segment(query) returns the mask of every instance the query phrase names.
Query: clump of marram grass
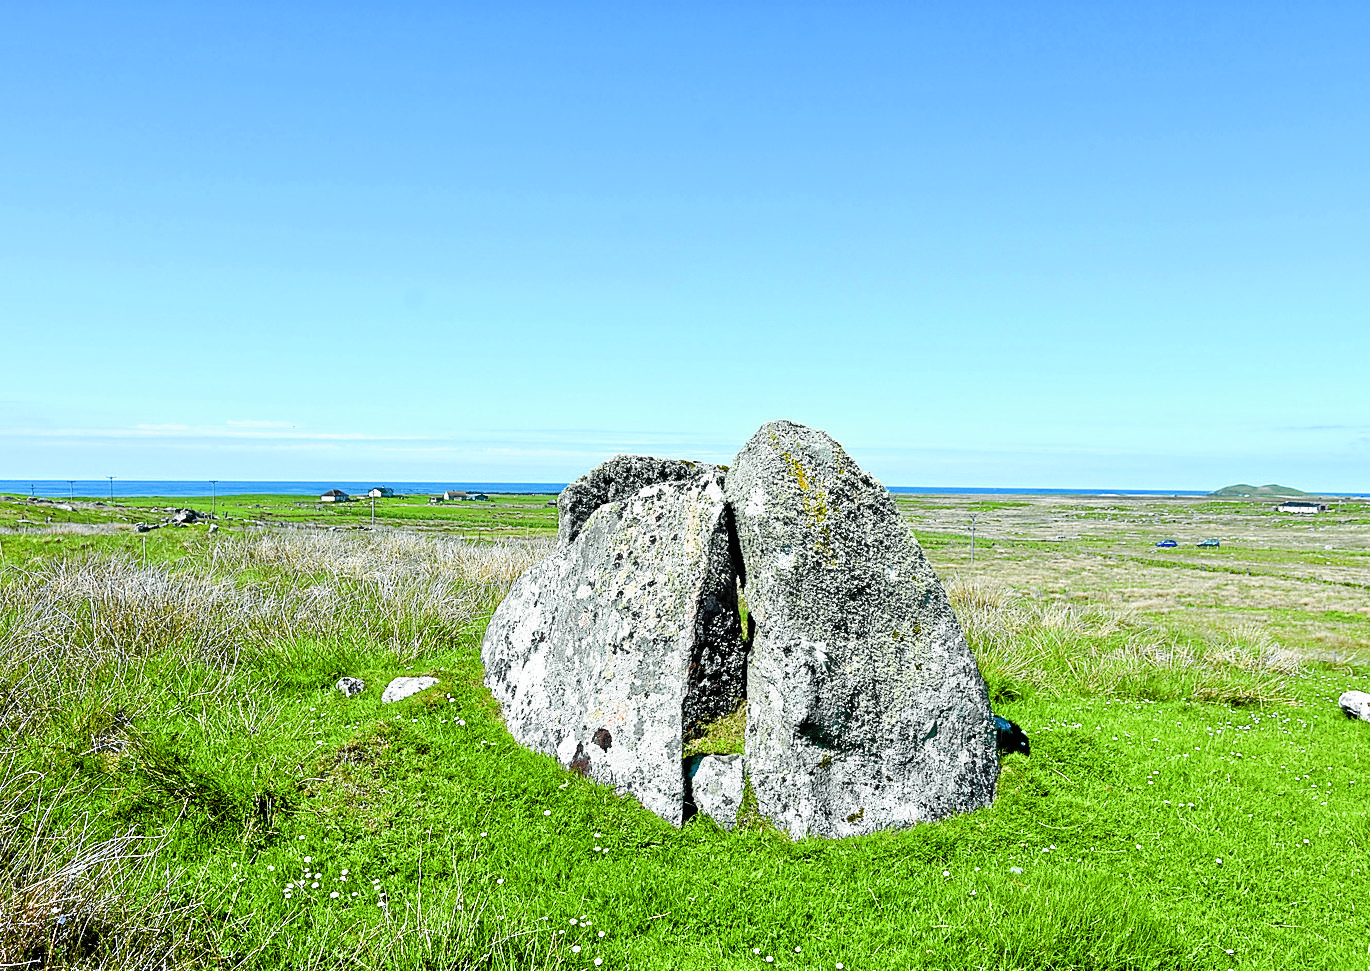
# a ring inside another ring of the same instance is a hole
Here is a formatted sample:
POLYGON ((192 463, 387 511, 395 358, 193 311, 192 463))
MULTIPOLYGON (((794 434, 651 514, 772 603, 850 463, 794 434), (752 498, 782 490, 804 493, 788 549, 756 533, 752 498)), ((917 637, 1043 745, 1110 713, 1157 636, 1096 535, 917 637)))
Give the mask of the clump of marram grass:
POLYGON ((220 539, 171 566, 145 566, 123 555, 50 560, 37 569, 8 568, 0 573, 0 742, 57 715, 98 683, 111 694, 152 659, 207 665, 229 672, 246 657, 279 654, 302 640, 341 641, 389 646, 405 661, 432 647, 451 643, 477 628, 520 572, 546 552, 546 543, 475 543, 454 538, 406 535, 324 534, 291 531, 220 539))
POLYGON ((950 579, 947 593, 995 701, 1009 700, 1036 689, 1058 694, 1112 695, 1157 700, 1187 698, 1231 704, 1288 703, 1287 678, 1299 672, 1298 656, 1278 646, 1268 634, 1250 625, 1198 636, 1159 628, 1128 614, 1096 606, 1028 599, 990 581, 950 579))
POLYGON ((0 780, 0 966, 15 968, 77 968, 156 969, 191 963, 204 952, 195 942, 201 911, 193 905, 174 902, 172 874, 156 871, 156 859, 163 842, 141 836, 132 828, 100 837, 98 822, 87 814, 75 822, 56 822, 65 801, 63 791, 45 793, 38 772, 16 772, 13 762, 0 780))

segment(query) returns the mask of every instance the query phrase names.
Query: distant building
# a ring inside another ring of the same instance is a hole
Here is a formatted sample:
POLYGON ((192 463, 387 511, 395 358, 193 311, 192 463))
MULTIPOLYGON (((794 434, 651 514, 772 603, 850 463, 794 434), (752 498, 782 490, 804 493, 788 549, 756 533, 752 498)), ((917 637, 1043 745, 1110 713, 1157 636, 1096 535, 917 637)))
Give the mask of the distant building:
POLYGON ((349 495, 341 490, 334 488, 322 494, 319 501, 327 503, 344 502, 349 501, 349 495))
POLYGON ((466 491, 458 490, 448 490, 443 494, 445 499, 451 501, 463 501, 468 498, 468 494, 466 491))
POLYGON ((394 489, 387 487, 374 487, 367 494, 369 498, 388 498, 394 496, 394 489))
POLYGON ((1313 501, 1287 500, 1274 507, 1276 511, 1281 513, 1304 514, 1315 514, 1328 511, 1328 505, 1313 501))
POLYGON ((436 505, 445 502, 445 495, 431 495, 429 498, 429 505, 436 505))
POLYGON ((489 501, 489 497, 485 494, 481 493, 475 493, 466 496, 467 501, 489 501))

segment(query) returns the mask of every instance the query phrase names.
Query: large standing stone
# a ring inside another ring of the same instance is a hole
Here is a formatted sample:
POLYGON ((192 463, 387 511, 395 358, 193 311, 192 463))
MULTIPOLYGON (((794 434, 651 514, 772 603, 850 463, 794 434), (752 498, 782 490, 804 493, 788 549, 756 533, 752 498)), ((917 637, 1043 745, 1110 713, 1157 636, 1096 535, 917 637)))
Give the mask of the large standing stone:
POLYGON ((691 461, 636 455, 618 455, 567 486, 558 497, 558 544, 564 546, 574 540, 592 513, 603 504, 633 496, 645 487, 662 482, 688 480, 714 470, 716 466, 691 461))
POLYGON ((735 579, 721 470, 696 465, 692 479, 651 484, 594 508, 571 540, 523 575, 493 615, 481 648, 487 684, 500 704, 509 730, 522 745, 556 757, 564 766, 637 797, 647 809, 680 826, 684 802, 683 741, 706 723, 736 708, 744 689, 735 579))
POLYGON ((986 688, 941 585, 886 490, 825 433, 784 421, 765 424, 743 448, 727 475, 726 492, 735 515, 744 568, 744 595, 754 627, 747 673, 746 769, 761 813, 793 835, 847 836, 937 819, 991 804, 997 780, 995 737, 986 688))

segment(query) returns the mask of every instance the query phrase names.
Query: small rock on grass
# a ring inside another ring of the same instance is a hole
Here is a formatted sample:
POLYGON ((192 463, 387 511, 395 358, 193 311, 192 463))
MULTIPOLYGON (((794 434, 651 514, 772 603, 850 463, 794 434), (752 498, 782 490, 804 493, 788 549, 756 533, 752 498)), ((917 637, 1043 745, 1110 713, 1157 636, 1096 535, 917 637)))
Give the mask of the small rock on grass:
POLYGON ((690 791, 693 803, 699 812, 710 817, 727 831, 733 829, 744 794, 743 756, 738 754, 726 755, 709 754, 695 757, 687 761, 687 774, 690 779, 690 791))
POLYGON ((1355 718, 1370 722, 1370 694, 1362 691, 1353 690, 1343 693, 1339 698, 1339 705, 1348 717, 1355 718))
POLYGON ((365 688, 365 684, 363 680, 348 676, 344 676, 338 681, 336 686, 339 691, 348 697, 353 697, 363 692, 365 688))
POLYGON ((391 703, 409 697, 437 684, 439 679, 425 676, 423 677, 400 677, 391 681, 382 695, 382 703, 391 703))

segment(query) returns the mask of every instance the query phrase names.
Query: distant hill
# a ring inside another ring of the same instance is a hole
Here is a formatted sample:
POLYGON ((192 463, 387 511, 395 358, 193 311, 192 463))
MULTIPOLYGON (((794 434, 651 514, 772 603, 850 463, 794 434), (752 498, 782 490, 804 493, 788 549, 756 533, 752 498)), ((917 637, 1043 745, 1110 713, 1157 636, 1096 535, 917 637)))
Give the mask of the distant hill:
POLYGON ((1273 497, 1306 496, 1310 494, 1294 488, 1275 484, 1256 486, 1245 484, 1235 484, 1213 491, 1208 495, 1224 497, 1273 497))

